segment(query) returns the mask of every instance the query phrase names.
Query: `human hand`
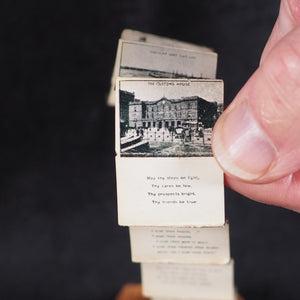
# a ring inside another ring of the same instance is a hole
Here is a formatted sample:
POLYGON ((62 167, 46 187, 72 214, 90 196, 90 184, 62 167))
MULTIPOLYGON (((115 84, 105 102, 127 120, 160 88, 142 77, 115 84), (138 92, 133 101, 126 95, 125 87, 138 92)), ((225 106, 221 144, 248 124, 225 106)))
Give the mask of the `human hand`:
POLYGON ((300 212, 300 0, 282 0, 279 15, 261 58, 260 64, 258 68, 238 94, 232 103, 219 119, 214 129, 212 144, 215 157, 225 172, 225 182, 229 187, 254 200, 287 208, 300 212))

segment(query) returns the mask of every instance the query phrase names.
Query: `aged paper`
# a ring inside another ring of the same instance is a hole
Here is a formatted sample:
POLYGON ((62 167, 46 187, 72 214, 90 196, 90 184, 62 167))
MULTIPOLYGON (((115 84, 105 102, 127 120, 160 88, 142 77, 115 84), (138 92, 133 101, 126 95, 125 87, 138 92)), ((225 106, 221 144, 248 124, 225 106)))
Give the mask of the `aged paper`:
POLYGON ((222 265, 181 264, 168 264, 164 263, 160 264, 146 263, 141 263, 143 295, 156 298, 160 297, 163 298, 183 298, 215 300, 215 299, 224 300, 228 300, 235 299, 233 268, 233 260, 230 263, 222 265))
POLYGON ((119 225, 133 226, 222 226, 224 222, 224 198, 223 173, 213 157, 211 147, 211 132, 214 125, 223 108, 223 82, 219 80, 185 80, 119 79, 117 83, 119 97, 116 106, 116 161, 119 225))
POLYGON ((121 39, 131 41, 142 42, 159 45, 177 48, 181 48, 198 51, 205 52, 213 52, 213 49, 209 48, 205 46, 201 46, 194 44, 170 38, 142 32, 134 30, 128 29, 124 29, 126 30, 123 30, 121 35, 121 39))
POLYGON ((216 74, 217 54, 212 52, 199 52, 180 48, 176 48, 157 45, 144 43, 135 42, 120 40, 119 43, 120 52, 119 63, 119 76, 125 77, 129 75, 131 77, 148 77, 171 78, 215 78, 216 74))
MULTIPOLYGON (((167 297, 169 298, 162 297, 164 298, 158 297, 151 297, 151 300, 221 300, 218 298, 213 299, 201 298, 179 298, 177 297, 178 298, 170 297, 172 298, 167 297)), ((235 294, 234 298, 229 298, 225 300, 239 300, 239 297, 237 292, 235 292, 235 294)))
POLYGON ((193 158, 129 158, 116 157, 117 181, 118 207, 119 225, 133 226, 221 226, 225 223, 224 212, 224 198, 223 175, 221 170, 213 157, 193 158))
POLYGON ((126 77, 143 77, 166 78, 208 78, 212 79, 216 77, 217 59, 217 54, 213 52, 190 50, 146 43, 130 41, 120 39, 119 41, 116 60, 112 77, 111 85, 111 89, 109 97, 110 104, 115 103, 115 82, 117 76, 126 77))
MULTIPOLYGON (((121 35, 121 39, 124 40, 136 42, 140 42, 169 47, 180 48, 197 51, 198 52, 215 52, 211 48, 177 40, 152 34, 142 32, 128 29, 124 29, 121 35)), ((118 46, 116 54, 116 57, 111 80, 111 86, 108 99, 108 105, 113 106, 115 105, 115 82, 118 72, 117 70, 119 65, 120 51, 121 50, 118 46)))
MULTIPOLYGON (((173 297, 171 298, 167 297, 169 298, 162 297, 164 298, 158 297, 151 297, 151 300, 221 300, 218 298, 213 299, 201 298, 175 298, 173 297)), ((235 292, 235 294, 234 298, 229 298, 225 300, 239 300, 239 298, 237 292, 235 292)), ((224 300, 223 298, 222 300, 224 300)))
POLYGON ((213 157, 211 146, 212 128, 223 110, 223 81, 212 79, 216 77, 217 55, 211 49, 131 30, 124 30, 119 41, 117 55, 112 78, 109 105, 116 105, 116 167, 118 202, 118 225, 130 226, 130 235, 132 258, 133 262, 141 262, 143 294, 157 300, 169 299, 210 300, 236 300, 233 275, 233 263, 230 259, 229 232, 228 225, 225 221, 223 174, 213 157))
POLYGON ((228 223, 223 226, 217 227, 187 228, 188 227, 154 227, 134 226, 130 227, 130 236, 132 259, 133 262, 163 263, 184 263, 217 264, 224 264, 230 262, 229 228, 228 223))

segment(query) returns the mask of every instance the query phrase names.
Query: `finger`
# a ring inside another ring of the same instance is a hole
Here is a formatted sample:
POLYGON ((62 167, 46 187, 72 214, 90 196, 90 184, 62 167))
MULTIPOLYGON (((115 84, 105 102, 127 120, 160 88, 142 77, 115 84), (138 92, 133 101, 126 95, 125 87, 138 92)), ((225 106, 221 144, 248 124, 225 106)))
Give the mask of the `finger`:
POLYGON ((231 177, 225 176, 225 182, 227 186, 233 189, 251 199, 268 204, 279 206, 290 209, 295 211, 300 212, 300 171, 297 172, 276 181, 270 183, 262 184, 249 183, 237 180, 231 177))
POLYGON ((280 11, 272 32, 266 45, 261 58, 261 64, 265 58, 274 46, 287 34, 300 24, 300 0, 282 0, 280 6, 280 11))
POLYGON ((241 180, 257 182, 269 182, 293 173, 300 169, 300 139, 299 135, 300 119, 300 27, 296 27, 276 44, 260 66, 239 93, 232 103, 220 117, 214 128, 212 145, 215 157, 226 173, 241 180))

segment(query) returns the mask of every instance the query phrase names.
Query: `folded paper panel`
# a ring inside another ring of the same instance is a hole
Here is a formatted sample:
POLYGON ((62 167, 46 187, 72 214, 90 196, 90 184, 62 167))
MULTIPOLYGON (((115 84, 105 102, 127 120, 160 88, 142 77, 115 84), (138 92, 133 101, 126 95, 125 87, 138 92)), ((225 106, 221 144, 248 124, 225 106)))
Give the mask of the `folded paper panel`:
POLYGON ((184 227, 223 226, 225 222, 223 174, 213 157, 199 158, 128 158, 116 157, 117 181, 118 207, 118 213, 119 225, 128 226, 171 226, 184 227))
POLYGON ((130 227, 130 236, 132 259, 133 262, 163 263, 176 263, 227 264, 230 260, 229 227, 227 223, 223 226, 217 227, 203 227, 199 228, 177 227, 154 227, 134 226, 130 227))
POLYGON ((235 295, 233 269, 233 260, 229 263, 224 265, 178 264, 164 264, 143 263, 141 264, 142 276, 142 284, 143 294, 148 297, 177 298, 190 299, 202 299, 213 300, 217 299, 222 300, 234 299, 235 295))

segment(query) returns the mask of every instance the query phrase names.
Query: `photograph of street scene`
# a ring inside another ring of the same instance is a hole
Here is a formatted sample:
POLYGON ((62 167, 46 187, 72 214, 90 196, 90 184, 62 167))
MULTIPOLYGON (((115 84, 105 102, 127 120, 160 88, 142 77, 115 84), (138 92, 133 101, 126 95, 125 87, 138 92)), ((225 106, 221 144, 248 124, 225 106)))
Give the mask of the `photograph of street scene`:
POLYGON ((171 98, 163 96, 157 98, 157 100, 138 99, 133 91, 119 90, 120 120, 120 152, 121 156, 139 157, 177 157, 212 156, 211 141, 212 129, 223 108, 222 104, 215 101, 208 101, 197 95, 177 98, 171 98))

